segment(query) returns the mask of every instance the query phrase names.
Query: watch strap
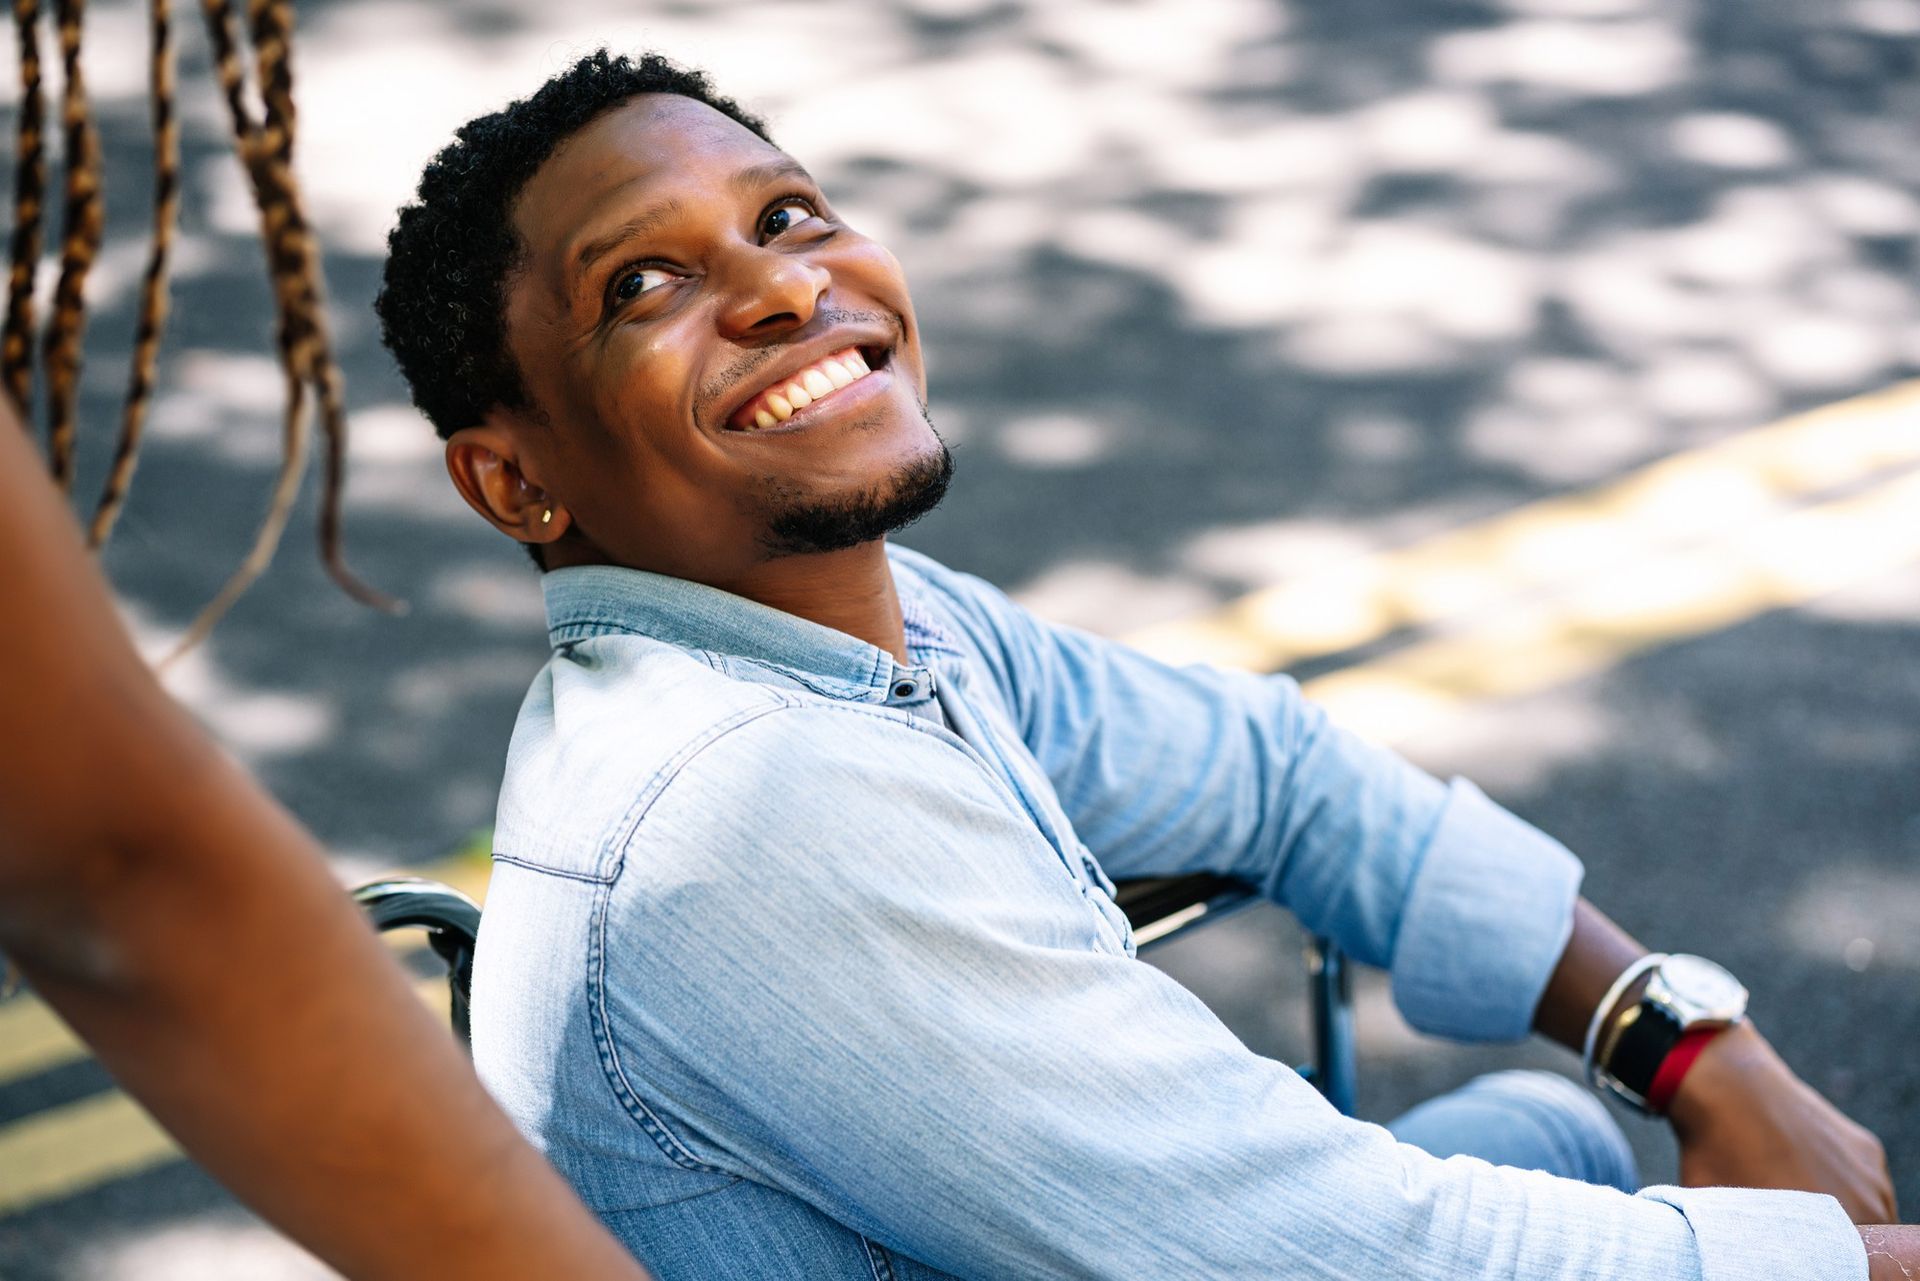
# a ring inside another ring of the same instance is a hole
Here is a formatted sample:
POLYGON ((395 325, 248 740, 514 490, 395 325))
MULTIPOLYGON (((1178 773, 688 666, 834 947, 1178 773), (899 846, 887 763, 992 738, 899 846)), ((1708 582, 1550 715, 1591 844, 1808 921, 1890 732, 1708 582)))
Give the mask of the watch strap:
POLYGON ((1635 1099, 1645 1101, 1663 1062, 1682 1037, 1685 1030, 1671 1011, 1650 1001, 1644 1000, 1621 1015, 1604 1057, 1603 1071, 1635 1099))
POLYGON ((1592 1013, 1582 1048, 1583 1065, 1588 1083, 1598 1089, 1602 1084, 1599 1074, 1601 1055, 1601 1037, 1611 1015, 1625 993, 1643 976, 1667 959, 1665 953, 1650 953, 1638 959, 1619 974, 1592 1013))
POLYGON ((1724 1025, 1709 1025, 1690 1028, 1665 1056, 1645 1096, 1648 1111, 1663 1116, 1667 1114, 1682 1082, 1702 1051, 1718 1036, 1728 1028, 1724 1025))

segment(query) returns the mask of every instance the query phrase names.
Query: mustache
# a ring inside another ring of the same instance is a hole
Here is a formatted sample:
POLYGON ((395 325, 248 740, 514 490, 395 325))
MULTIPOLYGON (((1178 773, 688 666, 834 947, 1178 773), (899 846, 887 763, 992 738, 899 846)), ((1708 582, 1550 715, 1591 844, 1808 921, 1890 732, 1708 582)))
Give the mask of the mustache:
POLYGON ((888 311, 864 311, 844 309, 825 309, 817 312, 808 324, 776 343, 742 353, 704 383, 699 390, 699 404, 705 408, 741 385, 792 345, 812 340, 822 332, 846 325, 882 325, 888 330, 893 345, 897 346, 904 338, 904 321, 898 314, 888 311))

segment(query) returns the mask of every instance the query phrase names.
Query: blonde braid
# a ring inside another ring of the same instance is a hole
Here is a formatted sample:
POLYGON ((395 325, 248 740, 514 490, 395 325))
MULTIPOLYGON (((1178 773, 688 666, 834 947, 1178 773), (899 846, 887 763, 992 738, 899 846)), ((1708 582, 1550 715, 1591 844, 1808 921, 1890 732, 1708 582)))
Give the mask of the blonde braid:
POLYGON ((42 350, 49 385, 49 451, 53 477, 63 490, 70 489, 73 480, 74 440, 85 317, 84 285, 104 236, 104 210, 101 198, 101 158, 99 141, 90 116, 80 58, 85 0, 56 0, 56 20, 65 73, 62 113, 65 143, 65 167, 62 265, 42 350))
POLYGON ((203 0, 215 48, 217 69, 228 100, 236 142, 258 206, 276 306, 276 338, 287 387, 283 459, 268 511, 248 555, 209 605, 197 617, 171 658, 202 640, 223 613, 270 564, 297 495, 308 449, 306 390, 314 389, 329 440, 328 481, 322 508, 322 552, 331 575, 355 599, 394 611, 399 604, 358 582, 342 565, 338 547, 339 476, 345 440, 345 419, 339 374, 327 345, 317 245, 309 229, 291 166, 295 122, 289 58, 292 10, 287 0, 249 0, 250 27, 264 112, 259 122, 253 121, 239 87, 241 75, 231 0, 203 0))
POLYGON ((116 453, 89 529, 89 545, 98 550, 108 539, 132 482, 147 411, 153 393, 158 354, 168 312, 167 269, 179 204, 180 141, 174 105, 176 87, 169 0, 153 0, 151 11, 151 115, 154 131, 154 212, 150 253, 144 277, 127 395, 116 453))
POLYGON ((13 11, 20 56, 21 99, 15 179, 15 223, 11 242, 9 291, 4 331, 0 333, 0 384, 11 398, 23 424, 30 422, 33 379, 33 332, 35 328, 35 290, 42 245, 43 210, 47 178, 44 138, 46 103, 42 82, 39 28, 40 0, 14 0, 13 11))
MULTIPOLYGON (((248 0, 248 29, 261 88, 258 118, 247 100, 247 68, 231 0, 202 0, 216 76, 229 110, 235 145, 260 212, 276 314, 276 344, 286 386, 282 458, 266 513, 245 559, 192 624, 173 656, 197 643, 270 563, 295 504, 309 453, 309 406, 317 402, 328 446, 320 526, 321 550, 328 572, 351 596, 396 611, 400 605, 361 583, 345 567, 340 546, 340 508, 347 430, 342 379, 328 336, 319 248, 307 222, 292 165, 295 119, 290 60, 292 0, 248 0)), ((71 489, 74 472, 76 418, 85 324, 85 282, 103 241, 102 158, 80 63, 85 0, 56 0, 55 14, 66 77, 62 105, 65 159, 61 270, 38 355, 47 369, 50 467, 61 487, 71 489)), ((170 0, 151 0, 151 99, 155 146, 153 224, 118 445, 89 527, 89 541, 97 550, 109 538, 131 486, 154 393, 157 361, 169 311, 168 272, 181 195, 181 155, 170 0)), ((13 0, 22 86, 8 298, 4 331, 0 331, 0 388, 27 418, 33 396, 36 277, 42 246, 47 178, 45 147, 46 108, 40 42, 41 0, 13 0)))
POLYGON ((244 98, 245 76, 231 5, 227 0, 203 0, 203 12, 206 19, 215 74, 227 102, 237 142, 258 131, 244 98))
POLYGON ((302 287, 297 294, 304 310, 305 373, 315 390, 326 451, 320 507, 320 537, 323 562, 336 583, 357 601, 392 611, 399 604, 361 582, 345 565, 340 535, 348 425, 344 404, 344 381, 331 348, 320 251, 308 225, 291 165, 296 116, 292 88, 290 53, 294 15, 291 0, 249 0, 252 31, 265 107, 264 149, 269 181, 285 203, 289 266, 297 260, 302 287))

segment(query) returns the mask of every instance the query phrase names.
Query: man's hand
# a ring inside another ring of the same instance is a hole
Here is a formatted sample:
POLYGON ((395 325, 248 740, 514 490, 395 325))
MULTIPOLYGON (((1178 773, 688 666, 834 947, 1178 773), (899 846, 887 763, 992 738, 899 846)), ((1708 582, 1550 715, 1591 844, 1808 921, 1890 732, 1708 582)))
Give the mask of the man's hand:
POLYGON ((1670 1108, 1670 1119, 1681 1147, 1680 1179, 1686 1186, 1731 1186, 1812 1191, 1833 1195, 1857 1224, 1888 1224, 1898 1219, 1883 1147, 1874 1135, 1845 1116, 1792 1072, 1750 1023, 1743 1023, 1713 1039, 1687 1074, 1670 1108))

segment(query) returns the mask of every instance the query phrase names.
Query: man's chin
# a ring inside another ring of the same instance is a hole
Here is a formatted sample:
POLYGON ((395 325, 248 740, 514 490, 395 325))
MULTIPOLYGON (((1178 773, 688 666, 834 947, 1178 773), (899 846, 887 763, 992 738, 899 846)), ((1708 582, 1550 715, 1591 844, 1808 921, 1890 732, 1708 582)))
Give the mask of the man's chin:
POLYGON ((951 451, 935 432, 933 448, 906 461, 870 488, 832 496, 786 493, 776 497, 761 544, 771 557, 782 557, 840 551, 879 539, 920 519, 935 508, 948 490, 954 467, 951 451))

